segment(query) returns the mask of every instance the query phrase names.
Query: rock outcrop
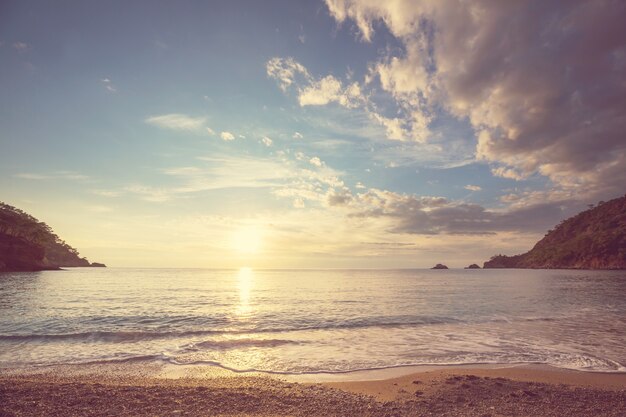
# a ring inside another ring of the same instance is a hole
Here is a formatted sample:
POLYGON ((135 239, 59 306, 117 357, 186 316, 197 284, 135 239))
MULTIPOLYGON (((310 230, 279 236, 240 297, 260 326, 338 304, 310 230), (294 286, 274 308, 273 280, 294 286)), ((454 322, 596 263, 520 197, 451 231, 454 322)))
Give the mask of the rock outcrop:
POLYGON ((87 259, 79 255, 78 251, 59 238, 48 225, 40 221, 19 209, 0 202, 0 271, 32 271, 52 269, 59 269, 59 267, 87 267, 92 265, 87 259))
POLYGON ((606 202, 603 202, 560 223, 555 229, 550 231, 527 253, 513 256, 497 255, 484 263, 484 268, 525 268, 548 269, 626 269, 626 196, 606 202))
POLYGON ((433 267, 430 269, 448 269, 448 267, 446 265, 438 263, 439 264, 437 264, 433 267))

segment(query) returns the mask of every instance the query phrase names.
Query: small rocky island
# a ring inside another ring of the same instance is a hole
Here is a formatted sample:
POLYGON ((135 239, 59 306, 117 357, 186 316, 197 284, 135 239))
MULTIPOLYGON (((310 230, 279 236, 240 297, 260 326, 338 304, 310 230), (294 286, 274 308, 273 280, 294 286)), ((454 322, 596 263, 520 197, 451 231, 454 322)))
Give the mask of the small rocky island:
POLYGON ((539 241, 529 252, 514 256, 496 255, 484 264, 484 268, 522 268, 545 269, 626 269, 626 195, 606 202, 602 201, 586 210, 562 222, 554 229, 547 232, 544 238, 539 241))
POLYGON ((101 262, 92 264, 85 258, 80 256, 78 251, 59 238, 46 223, 41 222, 32 216, 19 209, 4 203, 0 202, 0 271, 29 271, 52 270, 64 267, 88 267, 92 266, 105 267, 101 262))
POLYGON ((433 267, 430 269, 448 269, 448 267, 446 265, 438 263, 439 264, 437 264, 433 267))
POLYGON ((480 266, 476 264, 472 264, 468 266, 463 269, 480 269, 480 266))

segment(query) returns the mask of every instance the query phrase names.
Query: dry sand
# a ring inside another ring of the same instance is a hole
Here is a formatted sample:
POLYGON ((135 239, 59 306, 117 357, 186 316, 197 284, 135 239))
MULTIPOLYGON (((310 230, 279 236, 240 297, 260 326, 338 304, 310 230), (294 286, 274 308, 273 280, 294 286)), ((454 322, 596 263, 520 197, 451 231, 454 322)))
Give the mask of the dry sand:
POLYGON ((78 371, 67 368, 49 369, 45 371, 5 374, 0 377, 0 416, 240 416, 247 415, 270 416, 574 416, 626 416, 626 374, 606 374, 565 371, 545 367, 477 368, 444 367, 417 372, 395 378, 372 381, 350 381, 315 383, 297 383, 280 378, 261 376, 243 376, 215 369, 176 378, 164 378, 148 368, 144 374, 117 369, 92 367, 78 371))

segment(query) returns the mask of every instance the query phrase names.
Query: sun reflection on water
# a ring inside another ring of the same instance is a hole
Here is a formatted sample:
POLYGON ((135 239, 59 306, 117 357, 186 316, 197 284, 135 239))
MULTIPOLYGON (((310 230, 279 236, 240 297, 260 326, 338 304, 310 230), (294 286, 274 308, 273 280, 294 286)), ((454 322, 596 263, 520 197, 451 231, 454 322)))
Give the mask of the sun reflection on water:
POLYGON ((244 267, 239 269, 237 276, 237 280, 239 296, 239 304, 236 310, 237 315, 244 318, 250 316, 252 312, 252 308, 250 304, 250 297, 254 282, 254 273, 252 269, 248 267, 244 267))

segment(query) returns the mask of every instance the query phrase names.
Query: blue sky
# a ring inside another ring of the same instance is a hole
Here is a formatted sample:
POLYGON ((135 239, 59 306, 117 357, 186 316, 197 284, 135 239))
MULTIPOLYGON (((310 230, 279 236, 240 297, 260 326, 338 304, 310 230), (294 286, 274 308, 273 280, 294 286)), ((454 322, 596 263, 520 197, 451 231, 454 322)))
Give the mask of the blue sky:
POLYGON ((548 228, 591 202, 621 195, 626 157, 620 114, 626 56, 619 20, 625 8, 609 2, 548 2, 541 9, 521 6, 420 2, 325 1, 121 2, 2 2, 0 17, 0 198, 39 217, 89 258, 119 266, 288 267, 425 267, 437 261, 456 266, 483 261, 496 252, 515 253, 527 250, 548 228), (595 15, 609 35, 596 37, 584 14, 595 15), (590 65, 584 57, 601 57, 603 65, 590 65))

